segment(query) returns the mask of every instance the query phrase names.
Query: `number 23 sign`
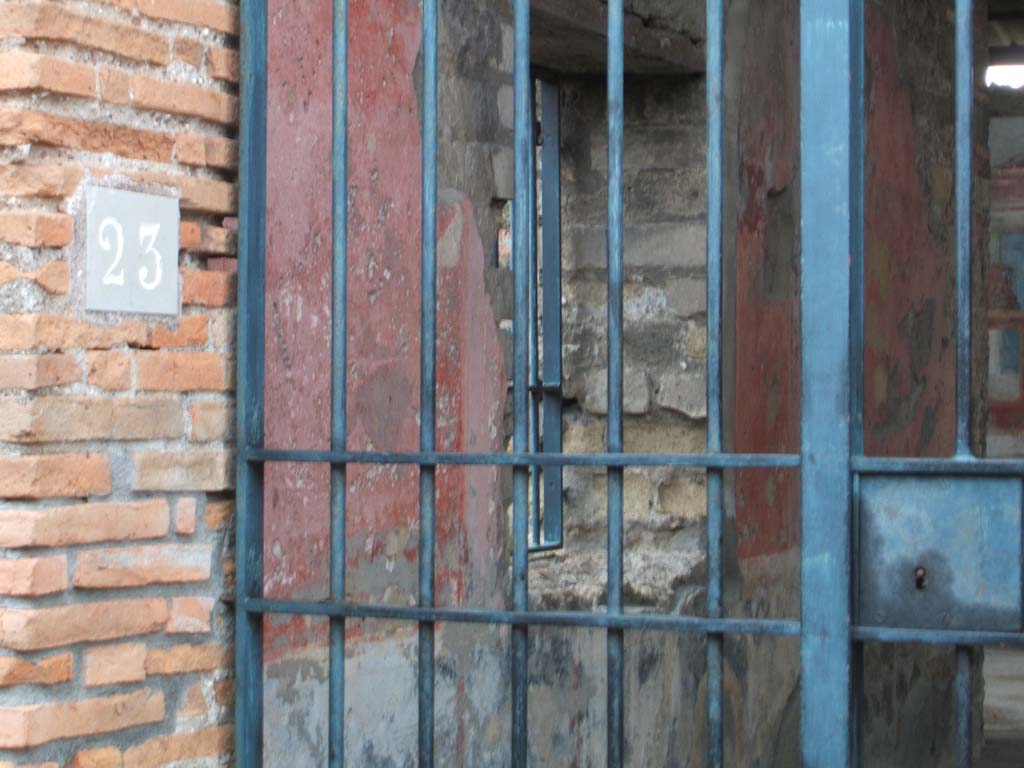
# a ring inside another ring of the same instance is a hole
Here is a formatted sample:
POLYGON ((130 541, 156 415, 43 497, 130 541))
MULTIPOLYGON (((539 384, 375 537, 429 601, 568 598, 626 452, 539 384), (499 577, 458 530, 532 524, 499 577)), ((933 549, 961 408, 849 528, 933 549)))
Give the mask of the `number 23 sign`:
POLYGON ((165 315, 176 315, 179 310, 178 263, 180 213, 178 200, 174 198, 103 187, 89 187, 86 191, 86 310, 165 315))

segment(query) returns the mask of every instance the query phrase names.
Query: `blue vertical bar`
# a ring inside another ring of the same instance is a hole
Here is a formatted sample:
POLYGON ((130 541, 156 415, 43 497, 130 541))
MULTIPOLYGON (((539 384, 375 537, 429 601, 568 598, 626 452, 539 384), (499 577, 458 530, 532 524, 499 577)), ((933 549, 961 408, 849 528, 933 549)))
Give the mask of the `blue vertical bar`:
MULTIPOLYGON (((238 436, 236 545, 237 551, 237 605, 243 606, 246 599, 263 596, 263 465, 245 461, 246 449, 262 448, 264 428, 266 150, 267 136, 267 0, 241 0, 241 136, 239 166, 240 179, 238 265, 238 304, 246 313, 245 322, 238 322, 237 431, 238 436)), ((239 768, 257 768, 262 765, 263 731, 263 615, 241 611, 236 619, 236 761, 239 768)))
MULTIPOLYGON (((436 447, 435 413, 436 409, 436 263, 437 191, 437 76, 438 69, 437 0, 423 0, 423 91, 422 228, 420 450, 431 453, 436 447)), ((419 766, 427 768, 434 765, 434 622, 423 621, 419 623, 418 702, 418 728, 419 766)), ((434 603, 435 511, 435 466, 420 466, 419 603, 420 607, 432 607, 434 603)))
MULTIPOLYGON (((531 168, 534 155, 531 126, 532 117, 530 63, 530 0, 514 0, 514 113, 515 193, 512 224, 513 228, 514 314, 513 321, 513 450, 525 453, 528 443, 528 347, 529 273, 527 268, 529 257, 530 196, 531 168)), ((528 627, 524 624, 514 624, 511 631, 511 677, 512 685, 511 728, 513 768, 526 768, 528 753, 527 723, 528 659, 528 627)), ((524 611, 528 609, 528 468, 518 466, 513 469, 513 526, 512 601, 514 610, 524 611)))
POLYGON ((850 765, 851 610, 850 601, 850 346, 851 168, 851 86, 853 75, 851 0, 801 0, 801 234, 802 438, 801 457, 802 519, 801 617, 802 751, 804 765, 837 768, 850 765))
MULTIPOLYGON (((557 83, 541 82, 542 187, 543 337, 543 450, 547 453, 562 453, 561 392, 562 368, 561 246, 560 107, 560 89, 557 83)), ((562 510, 563 468, 551 466, 543 470, 544 488, 543 544, 553 546, 561 546, 563 539, 562 510)))
POLYGON ((971 768, 973 761, 973 690, 974 686, 973 673, 973 653, 971 647, 957 646, 956 651, 956 680, 955 684, 956 698, 956 751, 958 768, 971 768))
MULTIPOLYGON (((706 79, 708 126, 707 183, 707 330, 708 338, 707 371, 707 452, 716 453, 722 451, 721 356, 722 316, 723 138, 724 0, 707 0, 707 74, 706 79)), ((707 536, 708 570, 707 613, 712 619, 723 615, 722 587, 723 483, 722 470, 709 469, 707 473, 707 536)), ((706 660, 707 667, 708 743, 707 765, 711 768, 721 768, 724 757, 723 698, 723 635, 712 634, 707 637, 706 660)))
MULTIPOLYGON (((866 140, 865 135, 865 20, 863 0, 851 0, 851 54, 853 58, 851 86, 851 147, 852 155, 851 178, 851 306, 850 310, 851 422, 851 454, 862 455, 864 450, 863 404, 864 378, 864 209, 866 140)), ((861 763, 864 643, 855 642, 852 647, 851 670, 852 692, 851 713, 851 764, 858 768, 861 763)), ((860 477, 852 476, 851 503, 854 514, 852 529, 852 555, 854 563, 858 562, 860 477)), ((858 618, 857 599, 857 571, 852 574, 851 595, 852 614, 858 618)))
POLYGON ((957 456, 971 456, 970 434, 971 362, 971 256, 972 252, 973 134, 974 65, 973 58, 973 0, 956 0, 956 244, 957 360, 956 382, 957 456))
MULTIPOLYGON (((332 450, 343 451, 346 447, 347 425, 347 115, 348 78, 347 67, 348 0, 333 0, 333 70, 332 183, 332 354, 331 437, 332 450)), ((329 656, 329 764, 331 768, 341 768, 344 764, 345 686, 345 618, 335 618, 330 621, 329 656)), ((334 600, 344 600, 346 591, 346 465, 333 465, 331 469, 331 542, 330 565, 331 595, 334 600)))
MULTIPOLYGON (((529 301, 529 401, 530 405, 529 428, 529 449, 532 454, 540 451, 540 402, 541 398, 539 365, 540 359, 538 324, 539 299, 538 294, 537 192, 536 141, 536 94, 531 80, 531 97, 530 142, 533 149, 531 156, 529 191, 530 200, 528 265, 529 281, 528 291, 529 301)), ((541 527, 540 466, 530 466, 530 491, 532 544, 538 547, 541 543, 541 527)))
MULTIPOLYGON (((972 0, 956 0, 956 210, 957 226, 956 249, 957 350, 956 361, 956 418, 957 430, 956 455, 966 457, 971 456, 971 299, 973 168, 974 139, 973 134, 974 70, 974 5, 972 0)), ((973 761, 973 650, 969 647, 956 647, 957 755, 959 768, 970 768, 973 761)))
POLYGON ((856 456, 864 453, 863 407, 864 399, 864 281, 865 259, 864 247, 865 163, 866 144, 865 133, 865 67, 864 0, 851 0, 851 54, 853 58, 851 72, 851 186, 850 199, 851 221, 851 294, 850 315, 851 381, 850 400, 851 422, 851 449, 856 456))
MULTIPOLYGON (((624 40, 622 0, 608 0, 608 70, 607 74, 608 124, 608 452, 617 453, 623 451, 623 152, 624 130, 624 40)), ((624 634, 622 629, 609 629, 607 633, 608 766, 622 766, 624 758, 624 634)), ((608 468, 607 490, 608 538, 608 614, 621 615, 623 608, 623 468, 608 468)))

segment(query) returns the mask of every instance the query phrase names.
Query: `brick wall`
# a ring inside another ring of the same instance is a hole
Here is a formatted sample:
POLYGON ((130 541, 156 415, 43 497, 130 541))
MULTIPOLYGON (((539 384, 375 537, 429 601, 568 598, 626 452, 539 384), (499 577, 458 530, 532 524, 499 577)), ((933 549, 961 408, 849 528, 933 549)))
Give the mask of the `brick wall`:
POLYGON ((235 236, 230 225, 236 209, 237 6, 213 0, 106 0, 63 2, 18 0, 0 5, 0 546, 0 765, 93 766, 155 766, 177 761, 228 756, 232 747, 231 615, 221 599, 230 591, 233 567, 226 535, 231 522, 235 236), (83 185, 93 182, 181 195, 181 317, 169 322, 95 315, 82 310, 80 257, 83 246, 83 185))

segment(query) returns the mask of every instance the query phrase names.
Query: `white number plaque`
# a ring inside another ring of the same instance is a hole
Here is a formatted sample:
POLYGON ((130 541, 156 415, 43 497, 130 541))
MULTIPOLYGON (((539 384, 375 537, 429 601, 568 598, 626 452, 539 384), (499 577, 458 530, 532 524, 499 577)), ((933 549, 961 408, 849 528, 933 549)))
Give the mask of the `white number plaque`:
POLYGON ((86 310, 177 316, 179 309, 178 264, 180 210, 177 198, 93 186, 86 189, 86 310))

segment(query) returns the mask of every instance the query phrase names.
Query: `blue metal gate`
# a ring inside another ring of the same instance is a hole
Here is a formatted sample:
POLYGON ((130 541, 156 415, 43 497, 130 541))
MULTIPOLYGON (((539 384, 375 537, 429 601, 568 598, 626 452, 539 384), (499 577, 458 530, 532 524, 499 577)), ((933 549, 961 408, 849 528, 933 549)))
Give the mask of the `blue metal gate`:
POLYGON ((531 625, 600 628, 607 634, 607 760, 610 767, 624 764, 623 634, 630 628, 706 635, 708 766, 723 765, 723 638, 736 633, 800 637, 802 653, 802 748, 804 765, 825 768, 858 764, 858 691, 862 642, 927 643, 957 647, 958 765, 972 764, 972 647, 1000 643, 1022 645, 1020 576, 1022 461, 976 459, 969 448, 973 63, 973 2, 956 0, 957 365, 957 454, 947 459, 870 458, 863 455, 864 0, 804 0, 801 4, 802 388, 802 443, 800 455, 723 453, 721 388, 722 360, 723 0, 707 0, 708 187, 708 431, 704 454, 642 455, 623 452, 623 1, 608 2, 608 451, 590 454, 538 453, 529 441, 529 236, 533 155, 529 0, 515 0, 514 405, 513 451, 499 454, 441 453, 435 446, 435 402, 438 0, 423 0, 423 239, 420 451, 411 453, 355 452, 346 449, 347 1, 334 2, 333 282, 331 450, 282 451, 263 448, 267 34, 266 0, 242 0, 243 103, 238 416, 237 762, 246 768, 262 765, 262 620, 267 613, 316 615, 330 618, 329 765, 343 766, 345 620, 390 619, 418 623, 419 764, 434 765, 434 627, 443 621, 511 626, 512 765, 527 765, 527 638, 531 625), (708 600, 706 617, 624 613, 623 608, 623 469, 658 466, 707 469, 708 600), (802 480, 802 611, 800 621, 723 617, 723 470, 751 468, 799 468, 802 480), (608 596, 606 612, 532 612, 527 600, 531 468, 573 466, 608 468, 608 596), (443 465, 506 465, 514 470, 512 610, 445 608, 434 606, 435 467, 443 465), (345 599, 345 478, 350 464, 416 465, 420 476, 419 604, 414 607, 354 603, 345 599), (317 603, 263 598, 263 476, 270 462, 314 462, 331 464, 331 599, 317 603), (927 591, 946 555, 965 575, 943 590, 927 591))

